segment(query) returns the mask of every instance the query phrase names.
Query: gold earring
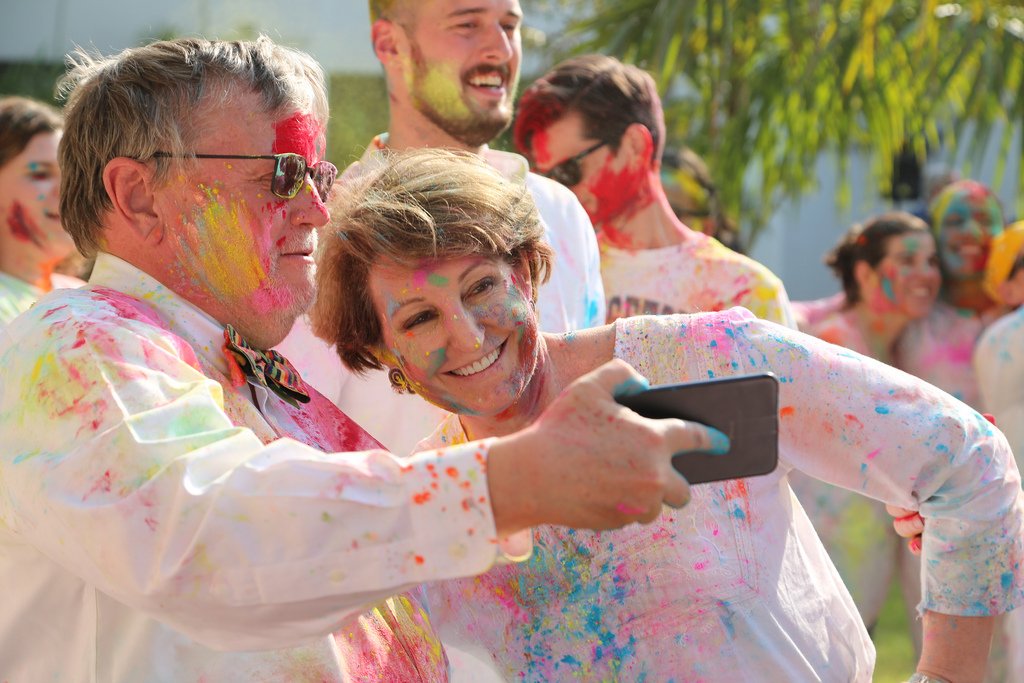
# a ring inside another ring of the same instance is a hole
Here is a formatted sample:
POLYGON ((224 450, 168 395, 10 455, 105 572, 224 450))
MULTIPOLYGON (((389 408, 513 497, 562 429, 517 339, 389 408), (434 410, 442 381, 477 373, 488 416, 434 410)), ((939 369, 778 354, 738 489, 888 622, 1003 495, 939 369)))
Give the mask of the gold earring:
POLYGON ((388 378, 392 388, 397 394, 410 394, 414 393, 407 378, 404 375, 401 370, 395 369, 391 369, 388 373, 388 378))

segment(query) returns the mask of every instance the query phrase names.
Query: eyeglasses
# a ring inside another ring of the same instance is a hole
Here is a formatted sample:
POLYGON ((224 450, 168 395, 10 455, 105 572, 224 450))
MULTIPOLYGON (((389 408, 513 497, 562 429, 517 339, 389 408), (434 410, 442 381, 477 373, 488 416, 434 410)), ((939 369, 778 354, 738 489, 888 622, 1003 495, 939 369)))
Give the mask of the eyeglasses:
POLYGON ((326 201, 337 176, 338 170, 332 163, 324 160, 310 166, 306 159, 301 155, 293 153, 284 153, 272 155, 225 155, 203 154, 176 155, 166 152, 156 152, 152 156, 162 158, 238 159, 271 159, 275 161, 274 173, 271 179, 270 191, 276 196, 285 199, 293 199, 305 185, 305 179, 308 174, 321 200, 326 201))
POLYGON ((541 174, 564 185, 570 187, 577 185, 582 179, 582 171, 580 165, 580 161, 590 154, 609 143, 605 142, 599 142, 576 155, 552 167, 541 174))

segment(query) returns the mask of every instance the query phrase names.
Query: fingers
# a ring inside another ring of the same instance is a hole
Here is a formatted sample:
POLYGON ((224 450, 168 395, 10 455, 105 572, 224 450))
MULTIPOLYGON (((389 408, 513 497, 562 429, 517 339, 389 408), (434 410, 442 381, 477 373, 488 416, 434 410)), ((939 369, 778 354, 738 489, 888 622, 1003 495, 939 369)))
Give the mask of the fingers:
POLYGON ((627 363, 619 359, 614 359, 581 377, 579 381, 583 381, 594 384, 605 390, 613 397, 631 395, 649 388, 649 383, 644 377, 627 363))
POLYGON ((663 500, 664 504, 675 509, 680 509, 689 503, 691 496, 689 485, 685 478, 673 469, 665 486, 665 491, 663 500))
POLYGON ((665 443, 670 453, 676 454, 694 451, 703 451, 715 454, 726 454, 730 447, 729 438, 722 432, 712 427, 696 422, 671 419, 659 420, 665 430, 665 443))
POLYGON ((909 539, 908 547, 912 554, 920 556, 922 549, 922 536, 925 526, 924 519, 914 510, 886 504, 887 513, 894 517, 893 528, 899 536, 909 539))

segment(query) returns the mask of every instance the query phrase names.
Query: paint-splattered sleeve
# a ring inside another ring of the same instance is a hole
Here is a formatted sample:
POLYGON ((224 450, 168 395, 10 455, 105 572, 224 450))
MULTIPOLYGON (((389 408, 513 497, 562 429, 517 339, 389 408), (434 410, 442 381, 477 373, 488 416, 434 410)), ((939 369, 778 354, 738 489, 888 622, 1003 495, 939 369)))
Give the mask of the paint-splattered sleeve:
POLYGON ((1002 613, 1024 602, 1024 510, 1019 473, 1005 438, 974 410, 937 388, 882 363, 750 316, 746 311, 737 309, 707 316, 691 327, 693 345, 711 374, 720 376, 772 370, 780 381, 780 466, 792 467, 823 480, 892 504, 919 510, 927 521, 923 547, 923 598, 920 608, 947 614, 975 616, 1002 613))
POLYGON ((77 305, 34 310, 18 328, 0 331, 0 528, 114 598, 143 610, 214 649, 279 648, 327 633, 365 606, 419 582, 480 573, 494 563, 496 542, 485 477, 487 442, 422 454, 403 462, 382 451, 329 455, 284 438, 265 446, 249 429, 233 425, 224 412, 220 385, 200 373, 193 351, 177 337, 142 320, 127 320, 76 292, 77 305))

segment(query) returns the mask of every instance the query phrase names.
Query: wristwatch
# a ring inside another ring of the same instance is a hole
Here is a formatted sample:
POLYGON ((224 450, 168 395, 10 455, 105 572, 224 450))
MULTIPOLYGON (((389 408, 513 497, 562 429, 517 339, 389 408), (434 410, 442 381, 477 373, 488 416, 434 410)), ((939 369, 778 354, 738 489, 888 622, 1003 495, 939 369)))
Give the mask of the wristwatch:
POLYGON ((950 683, 947 680, 930 676, 916 671, 905 683, 950 683))

